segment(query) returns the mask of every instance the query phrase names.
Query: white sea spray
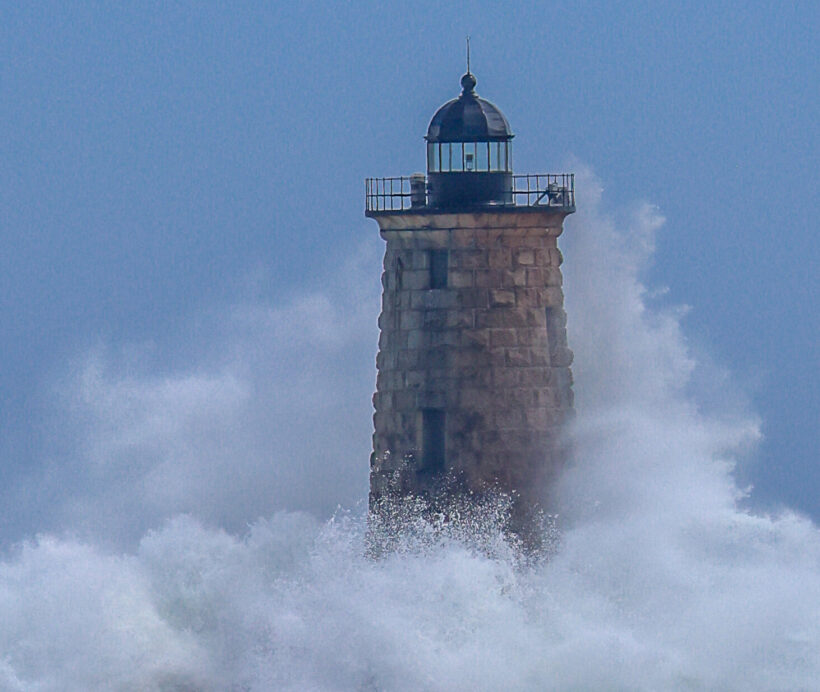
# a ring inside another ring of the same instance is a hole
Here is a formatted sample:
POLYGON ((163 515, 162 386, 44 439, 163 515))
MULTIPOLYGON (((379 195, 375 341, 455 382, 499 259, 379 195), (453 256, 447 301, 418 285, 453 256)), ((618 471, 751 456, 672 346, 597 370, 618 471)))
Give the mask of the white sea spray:
POLYGON ((243 319, 273 322, 261 330, 242 331, 231 352, 242 363, 211 372, 141 378, 95 364, 80 369, 86 459, 73 462, 95 484, 83 495, 65 491, 61 513, 67 531, 42 534, 8 549, 0 563, 0 690, 658 690, 795 690, 815 688, 820 677, 820 533, 809 520, 791 512, 765 517, 744 509, 731 471, 760 436, 757 417, 737 408, 735 395, 705 412, 690 384, 698 365, 689 350, 678 307, 656 308, 640 278, 662 219, 644 206, 621 228, 602 212, 593 177, 581 175, 579 211, 563 237, 567 302, 577 395, 572 460, 560 483, 556 548, 541 560, 527 560, 503 535, 504 498, 479 507, 456 527, 426 522, 411 512, 399 542, 375 560, 362 505, 321 519, 305 511, 279 510, 255 520, 262 503, 251 484, 274 489, 273 507, 293 506, 279 479, 293 482, 294 494, 351 495, 354 482, 332 470, 337 457, 345 458, 345 420, 332 418, 350 383, 319 367, 307 373, 312 390, 303 406, 297 384, 284 388, 297 412, 318 404, 328 423, 309 444, 298 445, 309 426, 294 426, 293 438, 271 433, 288 452, 265 467, 258 439, 288 411, 277 403, 273 417, 242 418, 277 398, 255 380, 276 370, 263 358, 266 345, 297 364, 306 341, 320 342, 322 355, 341 363, 356 342, 349 325, 363 321, 359 300, 311 298, 296 309, 245 311, 243 319), (215 450, 196 444, 204 433, 225 446, 215 450), (304 332, 315 318, 325 325, 305 341, 304 332), (209 464, 196 479, 198 449, 209 464), (128 485, 117 481, 120 470, 131 464, 128 485), (292 338, 301 346, 293 352, 280 345, 292 338), (140 526, 137 542, 122 526, 140 526))

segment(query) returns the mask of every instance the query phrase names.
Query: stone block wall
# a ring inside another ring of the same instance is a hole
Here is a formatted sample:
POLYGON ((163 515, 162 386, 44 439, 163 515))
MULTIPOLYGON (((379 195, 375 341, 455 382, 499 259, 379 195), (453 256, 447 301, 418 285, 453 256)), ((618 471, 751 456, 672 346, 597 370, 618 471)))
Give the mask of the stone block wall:
POLYGON ((405 214, 377 218, 386 244, 376 392, 374 396, 374 452, 371 463, 371 506, 385 496, 422 495, 432 492, 443 474, 457 479, 464 489, 475 492, 498 489, 538 503, 561 465, 561 428, 573 411, 571 352, 568 348, 560 266, 563 259, 557 245, 564 214, 529 209, 479 214, 405 214), (443 462, 432 469, 425 457, 425 411, 444 411, 443 462), (446 251, 446 287, 431 288, 431 251, 446 251))

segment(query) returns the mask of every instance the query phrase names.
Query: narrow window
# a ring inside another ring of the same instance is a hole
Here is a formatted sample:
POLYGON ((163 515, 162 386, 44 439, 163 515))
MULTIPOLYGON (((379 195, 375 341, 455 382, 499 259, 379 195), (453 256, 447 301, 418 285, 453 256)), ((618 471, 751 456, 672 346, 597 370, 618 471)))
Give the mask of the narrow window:
POLYGON ((476 166, 476 170, 481 171, 489 171, 488 159, 488 155, 490 143, 488 142, 479 142, 476 146, 476 155, 477 159, 476 166))
POLYGON ((422 445, 422 464, 424 470, 433 471, 439 471, 445 469, 445 411, 438 409, 422 409, 423 438, 422 445))
POLYGON ((496 171, 500 170, 499 160, 500 144, 499 142, 490 142, 490 171, 496 171))
POLYGON ((550 331, 557 315, 557 311, 556 308, 547 306, 545 309, 546 325, 548 333, 550 331))
POLYGON ((566 324, 562 320, 564 314, 561 309, 553 307, 545 307, 546 319, 547 348, 551 357, 555 354, 555 350, 559 343, 559 336, 561 328, 566 324))
POLYGON ((397 257, 395 264, 396 276, 396 287, 398 290, 402 290, 403 267, 403 263, 400 257, 397 257))
POLYGON ((445 172, 449 171, 450 167, 450 157, 449 144, 439 144, 439 152, 440 156, 439 161, 440 162, 439 171, 445 172))
POLYGON ((458 163, 461 155, 456 151, 454 143, 448 143, 446 146, 448 147, 450 152, 449 165, 449 171, 454 171, 458 169, 458 163))
POLYGON ((464 171, 475 171, 476 142, 464 143, 464 171))
POLYGON ((430 289, 435 289, 446 288, 448 276, 448 250, 445 249, 429 250, 430 289))

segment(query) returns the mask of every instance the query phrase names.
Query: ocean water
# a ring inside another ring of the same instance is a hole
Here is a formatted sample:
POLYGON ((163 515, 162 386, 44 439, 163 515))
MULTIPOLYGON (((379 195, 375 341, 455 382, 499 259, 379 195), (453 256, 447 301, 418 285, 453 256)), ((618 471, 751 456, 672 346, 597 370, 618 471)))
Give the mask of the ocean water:
MULTIPOLYGON (((760 438, 760 423, 727 379, 717 389, 707 386, 726 374, 694 357, 681 322, 686 311, 659 298, 641 282, 662 220, 650 206, 639 206, 619 224, 604 212, 594 177, 585 174, 579 212, 562 241, 578 418, 571 431, 573 458, 560 483, 555 549, 547 559, 526 560, 498 529, 504 505, 477 508, 471 530, 449 530, 411 520, 399 548, 377 560, 367 558, 367 534, 363 511, 368 413, 347 419, 338 404, 356 400, 372 383, 336 374, 335 367, 300 368, 304 334, 328 363, 346 363, 360 343, 357 326, 375 321, 376 293, 338 299, 318 294, 296 299, 285 310, 241 309, 235 324, 271 324, 272 343, 239 328, 229 359, 157 374, 147 365, 137 372, 94 353, 68 377, 66 410, 81 411, 81 424, 66 414, 63 423, 76 443, 63 471, 52 469, 36 482, 51 483, 52 524, 34 522, 4 551, 0 565, 0 690, 809 690, 820 688, 820 537, 813 522, 787 510, 771 516, 750 512, 732 473, 760 438), (307 395, 288 378, 295 365, 310 385, 307 395), (362 426, 364 445, 349 431, 362 426), (266 429, 275 447, 263 446, 266 429)), ((19 499, 21 513, 33 502, 31 489, 19 499)), ((376 272, 368 249, 363 271, 376 272)))

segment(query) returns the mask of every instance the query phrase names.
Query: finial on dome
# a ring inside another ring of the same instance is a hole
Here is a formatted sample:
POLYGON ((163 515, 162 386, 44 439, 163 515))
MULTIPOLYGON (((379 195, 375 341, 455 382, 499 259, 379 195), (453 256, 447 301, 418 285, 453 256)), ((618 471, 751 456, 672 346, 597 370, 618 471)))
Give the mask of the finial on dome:
POLYGON ((461 79, 461 84, 463 88, 463 94, 473 94, 477 81, 475 77, 468 71, 461 79))
POLYGON ((469 34, 466 38, 466 46, 467 70, 465 74, 461 79, 461 86, 462 84, 464 94, 472 94, 477 82, 474 76, 472 75, 470 67, 470 37, 469 34))

